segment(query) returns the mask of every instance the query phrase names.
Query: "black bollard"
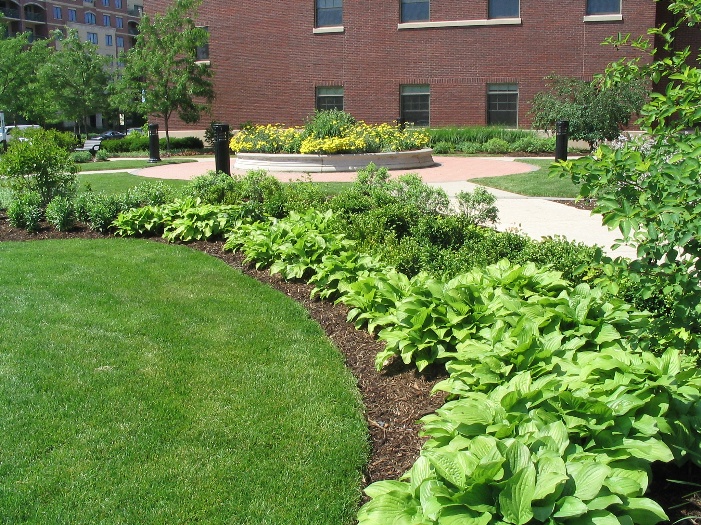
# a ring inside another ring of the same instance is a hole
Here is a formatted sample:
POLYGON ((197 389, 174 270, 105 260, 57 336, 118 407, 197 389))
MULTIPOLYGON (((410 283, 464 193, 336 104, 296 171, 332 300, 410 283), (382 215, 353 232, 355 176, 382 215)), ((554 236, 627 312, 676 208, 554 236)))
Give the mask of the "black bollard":
POLYGON ((562 160, 567 161, 568 138, 568 133, 569 121, 556 121, 556 135, 555 156, 555 160, 558 161, 562 160))
POLYGON ((161 160, 159 152, 159 148, 160 146, 159 141, 158 124, 148 124, 149 148, 149 157, 148 162, 153 163, 160 162, 161 160))
POLYGON ((216 123, 218 124, 213 124, 214 136, 215 158, 215 168, 217 172, 222 172, 228 175, 231 175, 230 164, 230 150, 228 137, 229 133, 229 124, 216 123))

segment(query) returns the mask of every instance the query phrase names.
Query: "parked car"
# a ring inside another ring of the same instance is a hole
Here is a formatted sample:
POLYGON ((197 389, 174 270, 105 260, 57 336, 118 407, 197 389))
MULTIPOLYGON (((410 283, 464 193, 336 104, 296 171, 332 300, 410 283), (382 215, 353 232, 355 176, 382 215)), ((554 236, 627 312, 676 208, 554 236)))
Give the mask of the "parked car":
MULTIPOLYGON (((0 128, 0 144, 3 143, 12 141, 20 131, 27 129, 38 129, 41 127, 38 125, 27 124, 25 125, 11 125, 5 126, 5 130, 4 135, 0 128)), ((19 140, 27 140, 22 137, 19 137, 19 140)))
POLYGON ((97 137, 95 137, 102 140, 115 139, 121 139, 127 136, 123 133, 118 131, 111 130, 109 131, 104 132, 97 137))
POLYGON ((141 127, 137 127, 135 128, 128 128, 126 133, 129 135, 136 134, 136 133, 144 135, 144 129, 141 127))

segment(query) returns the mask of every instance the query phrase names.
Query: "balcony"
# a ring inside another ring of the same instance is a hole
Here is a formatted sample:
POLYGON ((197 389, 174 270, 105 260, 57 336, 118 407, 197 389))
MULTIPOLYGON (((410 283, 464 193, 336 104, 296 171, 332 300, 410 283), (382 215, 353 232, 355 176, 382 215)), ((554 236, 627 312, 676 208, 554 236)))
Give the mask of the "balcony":
POLYGON ((28 21, 40 23, 46 23, 46 17, 45 13, 41 12, 29 12, 25 11, 25 21, 28 21))
POLYGON ((3 17, 14 19, 20 19, 20 13, 19 9, 9 8, 2 7, 4 8, 0 8, 0 13, 5 16, 3 17))

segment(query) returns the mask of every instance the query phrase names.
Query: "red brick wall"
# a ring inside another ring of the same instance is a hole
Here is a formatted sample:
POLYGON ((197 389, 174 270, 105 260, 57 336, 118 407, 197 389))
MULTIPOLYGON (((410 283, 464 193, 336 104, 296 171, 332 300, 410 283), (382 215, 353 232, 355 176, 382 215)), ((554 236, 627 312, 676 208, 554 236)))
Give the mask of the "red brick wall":
MULTIPOLYGON (((314 110, 316 85, 343 85, 345 110, 371 123, 398 119, 400 84, 430 84, 431 125, 486 124, 486 92, 488 83, 519 83, 519 126, 528 127, 529 100, 544 87, 543 78, 552 73, 588 78, 622 55, 622 51, 600 45, 604 38, 619 32, 639 35, 656 24, 654 0, 623 0, 623 22, 583 22, 586 0, 521 0, 522 25, 405 29, 398 30, 400 1, 345 0, 343 13, 344 33, 314 34, 314 0, 283 2, 243 0, 207 0, 200 9, 200 22, 210 29, 210 57, 215 76, 217 98, 212 117, 204 116, 205 125, 212 118, 237 127, 241 122, 300 124, 314 110)), ((488 0, 432 0, 431 21, 486 19, 488 0)), ((146 12, 163 11, 169 0, 144 0, 146 12)), ((174 127, 186 127, 174 122, 174 127)))

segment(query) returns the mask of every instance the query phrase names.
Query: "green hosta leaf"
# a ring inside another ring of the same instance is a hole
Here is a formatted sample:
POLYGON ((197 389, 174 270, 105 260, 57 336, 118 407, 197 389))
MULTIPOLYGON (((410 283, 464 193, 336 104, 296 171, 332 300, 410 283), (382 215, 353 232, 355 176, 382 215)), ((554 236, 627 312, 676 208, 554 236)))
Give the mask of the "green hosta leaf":
POLYGON ((472 512, 464 507, 465 506, 448 506, 444 508, 437 522, 440 525, 488 525, 492 518, 492 514, 488 513, 480 513, 472 512))
POLYGON ((517 525, 523 525, 532 519, 534 515, 531 507, 535 491, 536 471, 532 464, 515 473, 512 477, 507 480, 499 497, 500 510, 505 521, 517 525))
POLYGON ((622 500, 618 496, 614 495, 610 495, 606 496, 602 496, 595 498, 587 503, 588 510, 602 510, 612 505, 621 504, 622 500))
POLYGON ((630 498, 621 507, 633 520, 638 525, 655 525, 660 522, 669 520, 667 516, 659 504, 648 498, 630 498))
POLYGON ((438 517, 445 505, 452 503, 451 499, 452 493, 445 485, 435 480, 430 480, 421 484, 419 491, 419 497, 423 514, 429 519, 435 521, 438 517))
POLYGON ((373 499, 392 492, 397 493, 405 493, 410 496, 412 493, 410 485, 404 482, 389 480, 384 480, 373 483, 364 489, 367 496, 373 499))
POLYGON ((674 460, 674 455, 666 444, 658 439, 650 438, 644 441, 631 439, 624 439, 622 449, 626 450, 634 457, 643 459, 651 463, 655 461, 670 462, 674 460))
POLYGON ((628 469, 622 468, 612 468, 610 477, 605 480, 605 485, 612 493, 630 497, 638 497, 645 493, 648 487, 649 479, 647 472, 641 469, 633 468, 628 469))
POLYGON ((366 504, 359 510, 357 516, 359 525, 430 525, 430 522, 424 519, 422 515, 421 508, 413 497, 409 494, 402 492, 389 492, 377 497, 366 504))
POLYGON ((600 328, 596 334, 595 338, 595 342, 600 345, 607 342, 615 341, 621 339, 621 335, 620 334, 613 325, 607 324, 603 324, 600 328))
POLYGON ((424 450, 422 453, 428 460, 440 476, 453 485, 463 490, 467 487, 466 477, 469 473, 466 470, 464 461, 461 461, 461 456, 465 453, 438 449, 432 450, 424 450))
POLYGON ((511 472, 515 474, 533 465, 530 455, 530 450, 522 443, 515 440, 507 450, 505 456, 508 461, 511 472))
POLYGON ((610 512, 605 510, 598 510, 596 511, 591 511, 584 515, 583 516, 574 518, 567 521, 567 525, 623 525, 624 521, 619 521, 618 517, 610 512))
POLYGON ((538 462, 538 473, 533 500, 542 500, 553 494, 559 494, 567 481, 569 479, 566 470, 566 466, 564 460, 560 457, 554 455, 551 455, 540 458, 538 462))
POLYGON ((571 462, 567 464, 567 470, 575 485, 575 491, 573 495, 583 501, 588 501, 596 497, 600 492, 605 480, 611 474, 611 469, 606 465, 590 461, 585 462, 571 462))
POLYGON ((589 510, 586 504, 579 498, 571 496, 567 496, 558 501, 556 507, 557 511, 552 515, 557 518, 568 518, 581 516, 587 513, 589 510))

